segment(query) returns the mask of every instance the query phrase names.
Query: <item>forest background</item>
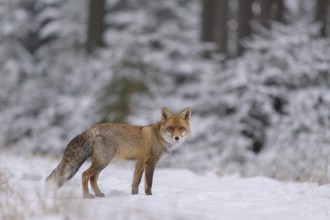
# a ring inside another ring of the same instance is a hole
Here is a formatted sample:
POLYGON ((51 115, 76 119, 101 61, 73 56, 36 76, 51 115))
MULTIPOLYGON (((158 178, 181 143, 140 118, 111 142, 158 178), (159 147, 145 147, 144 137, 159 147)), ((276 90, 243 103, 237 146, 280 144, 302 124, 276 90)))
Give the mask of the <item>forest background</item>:
POLYGON ((0 111, 0 150, 22 154, 36 154, 61 156, 68 142, 75 136, 92 124, 104 122, 115 122, 145 125, 160 119, 160 107, 165 106, 176 112, 189 105, 192 109, 192 135, 182 148, 162 162, 160 166, 183 167, 198 171, 211 170, 222 175, 236 173, 246 176, 263 175, 283 180, 310 181, 329 184, 330 129, 330 0, 308 0, 168 0, 164 1, 136 0, 1 0, 0 5, 0 111))

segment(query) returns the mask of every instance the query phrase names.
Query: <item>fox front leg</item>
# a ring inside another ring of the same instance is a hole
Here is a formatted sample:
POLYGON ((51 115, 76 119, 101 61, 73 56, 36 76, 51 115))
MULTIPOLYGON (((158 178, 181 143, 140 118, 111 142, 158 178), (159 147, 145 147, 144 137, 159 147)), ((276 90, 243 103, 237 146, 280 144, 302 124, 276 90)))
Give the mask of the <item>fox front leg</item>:
POLYGON ((133 175, 132 189, 132 193, 133 195, 138 194, 138 191, 139 185, 141 181, 142 175, 144 171, 144 165, 143 161, 137 161, 135 166, 134 177, 133 175))
POLYGON ((151 192, 152 187, 153 177, 155 167, 154 163, 150 162, 146 162, 145 165, 145 194, 148 195, 152 195, 152 190, 151 192))

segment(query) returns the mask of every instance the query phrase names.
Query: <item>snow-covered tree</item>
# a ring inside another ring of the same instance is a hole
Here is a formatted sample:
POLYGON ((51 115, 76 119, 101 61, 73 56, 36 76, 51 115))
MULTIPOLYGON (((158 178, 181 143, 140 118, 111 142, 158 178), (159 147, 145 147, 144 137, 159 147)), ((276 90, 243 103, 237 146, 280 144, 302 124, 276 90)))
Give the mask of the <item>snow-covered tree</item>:
POLYGON ((287 179, 325 181, 328 174, 329 143, 330 87, 329 83, 330 47, 329 39, 319 38, 319 26, 305 21, 286 25, 274 24, 270 30, 262 30, 244 43, 247 50, 241 57, 225 61, 215 53, 216 45, 200 43, 200 1, 175 0, 159 1, 133 0, 106 0, 106 31, 104 37, 105 47, 89 55, 85 51, 87 20, 87 1, 37 0, 15 0, 0 3, 1 18, 0 43, 0 116, 1 128, 0 147, 17 146, 18 151, 49 152, 58 152, 64 149, 68 141, 91 124, 106 121, 126 122, 143 125, 160 119, 160 107, 167 107, 176 112, 187 106, 192 108, 192 134, 185 146, 166 159, 162 164, 197 169, 211 168, 223 174, 238 172, 245 175, 261 174, 287 179))
POLYGON ((274 24, 272 30, 262 32, 246 42, 247 51, 242 57, 224 62, 220 65, 212 60, 192 59, 199 56, 201 50, 186 48, 189 59, 189 70, 182 76, 182 81, 176 81, 178 74, 171 78, 154 84, 149 88, 150 94, 144 98, 140 95, 135 97, 138 108, 137 114, 140 120, 143 113, 147 112, 146 120, 158 118, 157 107, 166 106, 178 111, 185 104, 193 109, 192 126, 193 135, 187 146, 167 160, 168 164, 198 168, 209 167, 217 170, 221 173, 238 172, 247 175, 261 174, 288 179, 305 179, 309 177, 319 181, 327 175, 327 158, 329 158, 330 149, 327 145, 329 138, 329 88, 330 67, 329 52, 329 39, 323 39, 318 36, 319 26, 305 23, 297 23, 292 25, 274 24))
POLYGON ((18 151, 22 152, 29 151, 40 152, 57 151, 64 148, 66 144, 71 138, 89 125, 98 121, 95 105, 95 94, 101 89, 103 82, 111 79, 111 70, 105 70, 109 67, 107 62, 103 62, 92 56, 87 56, 84 52, 86 21, 85 4, 75 1, 43 0, 31 0, 27 1, 17 1, 1 5, 4 12, 8 14, 3 21, 6 28, 1 33, 5 42, 1 42, 2 59, 4 63, 1 79, 1 97, 1 122, 7 126, 2 126, 1 146, 18 146, 18 151))

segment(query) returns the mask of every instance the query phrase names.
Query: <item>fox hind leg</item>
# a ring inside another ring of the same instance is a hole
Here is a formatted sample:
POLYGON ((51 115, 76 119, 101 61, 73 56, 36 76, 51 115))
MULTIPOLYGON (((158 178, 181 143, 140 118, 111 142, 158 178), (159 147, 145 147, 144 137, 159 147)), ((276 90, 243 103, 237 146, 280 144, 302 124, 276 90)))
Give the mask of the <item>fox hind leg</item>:
POLYGON ((100 197, 104 197, 104 195, 100 190, 97 184, 97 181, 99 174, 101 171, 105 166, 101 166, 98 164, 99 163, 93 162, 91 166, 85 171, 83 172, 82 177, 82 183, 83 197, 86 198, 94 198, 94 195, 93 195, 89 193, 88 185, 88 181, 90 181, 91 185, 92 188, 95 194, 95 196, 100 197))
POLYGON ((83 172, 82 177, 82 183, 83 197, 89 199, 94 198, 94 195, 90 194, 89 191, 88 186, 88 182, 93 175, 95 175, 95 174, 97 171, 96 172, 94 168, 93 170, 93 165, 85 171, 83 172))
POLYGON ((100 169, 96 174, 93 175, 90 179, 91 186, 94 192, 94 195, 97 197, 103 197, 105 196, 100 190, 97 184, 97 182, 99 175, 101 171, 100 169))

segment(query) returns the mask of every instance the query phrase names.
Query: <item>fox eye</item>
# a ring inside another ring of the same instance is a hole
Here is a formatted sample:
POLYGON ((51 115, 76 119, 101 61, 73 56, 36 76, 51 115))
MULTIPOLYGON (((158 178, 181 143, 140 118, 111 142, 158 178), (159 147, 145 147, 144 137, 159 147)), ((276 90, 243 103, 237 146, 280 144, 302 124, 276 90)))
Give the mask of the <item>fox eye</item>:
POLYGON ((168 130, 173 131, 175 130, 174 127, 168 127, 168 130))
POLYGON ((185 131, 185 128, 184 127, 180 127, 179 130, 181 131, 185 131))

